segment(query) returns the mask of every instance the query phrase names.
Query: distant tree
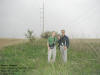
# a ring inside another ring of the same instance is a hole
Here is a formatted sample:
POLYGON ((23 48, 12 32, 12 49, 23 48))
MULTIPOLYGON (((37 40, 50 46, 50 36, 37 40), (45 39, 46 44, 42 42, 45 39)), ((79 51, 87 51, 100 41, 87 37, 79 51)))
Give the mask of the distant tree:
POLYGON ((42 39, 43 38, 47 39, 51 34, 52 33, 48 31, 41 34, 42 39))
POLYGON ((25 35, 26 38, 31 42, 33 42, 35 40, 34 31, 28 29, 26 34, 25 35))
MULTIPOLYGON (((46 32, 45 32, 41 34, 41 38, 43 38, 47 39, 52 33, 53 32, 48 31, 46 32)), ((56 34, 58 34, 57 31, 56 34)))

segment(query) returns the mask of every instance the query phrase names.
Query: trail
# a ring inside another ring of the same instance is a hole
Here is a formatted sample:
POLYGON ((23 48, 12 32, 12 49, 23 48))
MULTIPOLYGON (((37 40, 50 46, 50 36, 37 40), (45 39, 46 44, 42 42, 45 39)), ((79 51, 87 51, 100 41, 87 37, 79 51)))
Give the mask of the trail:
POLYGON ((21 43, 25 41, 24 39, 6 39, 0 38, 0 49, 2 49, 2 48, 7 46, 16 44, 21 43))

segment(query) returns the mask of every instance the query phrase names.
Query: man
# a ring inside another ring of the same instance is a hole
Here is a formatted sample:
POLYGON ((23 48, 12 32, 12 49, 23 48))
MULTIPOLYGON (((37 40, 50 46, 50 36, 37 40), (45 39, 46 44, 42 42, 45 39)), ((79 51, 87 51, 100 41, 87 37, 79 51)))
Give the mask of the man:
POLYGON ((61 32, 62 34, 58 43, 59 43, 60 49, 62 56, 64 62, 67 62, 67 51, 69 47, 69 39, 65 34, 65 30, 61 30, 61 32))
POLYGON ((57 38, 54 36, 56 36, 56 32, 54 31, 53 30, 52 34, 48 39, 47 45, 48 49, 48 62, 51 62, 51 56, 52 58, 52 62, 55 62, 56 56, 56 44, 57 38))

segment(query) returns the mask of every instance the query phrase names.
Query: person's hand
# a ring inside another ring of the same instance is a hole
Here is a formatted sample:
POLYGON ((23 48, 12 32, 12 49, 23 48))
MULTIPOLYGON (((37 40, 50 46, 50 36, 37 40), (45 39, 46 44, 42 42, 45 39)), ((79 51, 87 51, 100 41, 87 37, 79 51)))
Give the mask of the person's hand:
POLYGON ((64 50, 68 49, 66 48, 68 47, 64 46, 64 50))

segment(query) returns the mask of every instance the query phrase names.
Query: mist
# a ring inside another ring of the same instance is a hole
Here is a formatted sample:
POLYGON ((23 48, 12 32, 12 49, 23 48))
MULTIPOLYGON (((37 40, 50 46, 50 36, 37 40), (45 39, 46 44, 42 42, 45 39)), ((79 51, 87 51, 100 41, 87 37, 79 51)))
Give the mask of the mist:
MULTIPOLYGON (((66 34, 71 38, 100 38, 100 18, 100 1, 98 0, 45 0, 45 16, 45 25, 44 27, 45 31, 56 31, 60 33, 61 28, 66 30, 66 34)), ((34 31, 35 36, 39 37, 42 32, 42 27, 41 16, 41 12, 40 8, 42 8, 42 5, 43 1, 41 0, 0 0, 0 38, 22 38, 26 37, 24 36, 28 29, 30 29, 34 31)))

